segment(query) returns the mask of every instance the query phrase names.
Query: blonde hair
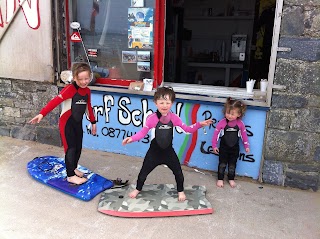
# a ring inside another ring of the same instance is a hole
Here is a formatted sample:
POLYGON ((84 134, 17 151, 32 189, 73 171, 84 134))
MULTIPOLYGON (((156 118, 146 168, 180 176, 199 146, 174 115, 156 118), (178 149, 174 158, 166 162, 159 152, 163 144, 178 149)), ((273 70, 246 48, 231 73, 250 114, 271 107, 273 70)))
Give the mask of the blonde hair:
POLYGON ((72 74, 73 78, 77 77, 79 73, 86 71, 90 74, 89 75, 91 74, 91 70, 90 66, 86 63, 75 63, 74 65, 73 63, 72 70, 72 74))

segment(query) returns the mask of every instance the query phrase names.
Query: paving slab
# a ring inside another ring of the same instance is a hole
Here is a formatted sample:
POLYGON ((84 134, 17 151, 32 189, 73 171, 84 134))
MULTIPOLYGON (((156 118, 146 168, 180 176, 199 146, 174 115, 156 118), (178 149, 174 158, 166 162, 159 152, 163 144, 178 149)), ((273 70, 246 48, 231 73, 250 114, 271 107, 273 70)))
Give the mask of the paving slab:
MULTIPOLYGON (((80 239, 84 238, 97 239, 155 239, 178 238, 198 239, 205 238, 256 238, 297 238, 320 239, 320 193, 262 184, 244 177, 236 177, 237 187, 232 189, 226 184, 224 188, 216 188, 216 175, 210 172, 184 167, 185 185, 202 185, 206 187, 206 198, 214 207, 214 214, 173 217, 149 218, 124 218, 111 216, 98 212, 99 195, 87 202, 75 198, 51 188, 35 180, 28 174, 26 166, 29 161, 38 156, 51 155, 63 158, 63 148, 29 141, 15 139, 8 137, 0 137, 0 239, 80 239)), ((143 160, 142 158, 84 149, 79 163, 104 177, 111 179, 121 178, 130 180, 130 184, 135 182, 143 160)), ((159 166, 147 178, 146 184, 175 184, 174 177, 171 171, 163 166, 159 166)))

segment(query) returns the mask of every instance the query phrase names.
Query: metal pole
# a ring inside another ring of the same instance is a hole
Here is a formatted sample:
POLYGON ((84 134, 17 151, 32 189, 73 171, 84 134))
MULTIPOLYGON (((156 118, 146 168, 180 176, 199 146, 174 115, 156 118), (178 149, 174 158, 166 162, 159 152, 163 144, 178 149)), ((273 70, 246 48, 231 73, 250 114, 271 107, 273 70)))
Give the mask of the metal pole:
POLYGON ((80 28, 77 29, 80 36, 82 45, 86 56, 87 61, 90 67, 91 67, 90 64, 90 63, 87 53, 85 46, 83 42, 82 37, 80 32, 80 28))

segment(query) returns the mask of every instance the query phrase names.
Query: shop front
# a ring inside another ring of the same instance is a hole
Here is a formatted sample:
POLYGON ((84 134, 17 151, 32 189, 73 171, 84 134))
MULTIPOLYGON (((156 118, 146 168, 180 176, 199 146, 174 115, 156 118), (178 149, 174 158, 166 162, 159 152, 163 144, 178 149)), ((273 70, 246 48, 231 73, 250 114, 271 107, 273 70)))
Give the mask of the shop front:
POLYGON ((68 69, 75 62, 88 62, 91 66, 94 76, 92 84, 92 103, 97 119, 98 134, 94 137, 90 133, 90 126, 84 120, 84 147, 99 150, 141 157, 145 155, 153 135, 152 131, 141 141, 124 146, 121 143, 123 139, 139 131, 145 122, 147 116, 156 110, 153 100, 153 94, 158 86, 171 86, 177 94, 176 101, 172 109, 174 113, 178 114, 187 125, 207 119, 214 119, 212 125, 193 134, 186 134, 179 128, 175 128, 173 145, 182 164, 199 169, 217 171, 218 156, 214 154, 211 144, 214 129, 219 120, 223 118, 222 109, 227 97, 243 100, 248 106, 244 119, 250 143, 250 153, 246 153, 241 145, 236 174, 259 179, 262 164, 267 111, 269 110, 273 84, 273 79, 279 30, 274 23, 281 21, 275 13, 282 10, 282 1, 261 0, 257 1, 222 1, 218 3, 211 1, 119 0, 97 0, 89 1, 71 0, 65 1, 68 69), (254 79, 253 91, 246 90, 246 82, 254 79), (267 82, 267 89, 260 89, 261 82, 267 82))
MULTIPOLYGON (((144 124, 147 116, 156 110, 152 97, 148 95, 139 95, 127 93, 122 93, 99 91, 95 91, 92 96, 92 101, 97 120, 98 133, 95 137, 90 134, 90 126, 84 121, 85 136, 84 137, 84 147, 99 150, 135 156, 143 157, 147 151, 152 138, 153 132, 151 132, 142 140, 138 142, 124 146, 121 143, 124 138, 132 135, 139 131, 144 124)), ((185 123, 189 125, 206 119, 213 119, 214 124, 193 134, 186 134, 179 128, 175 128, 173 145, 182 164, 196 168, 216 171, 218 163, 218 156, 214 154, 211 145, 214 128, 219 119, 223 119, 221 103, 212 103, 200 101, 185 100, 178 98, 172 108, 173 112, 180 116, 185 123)), ((249 108, 244 118, 251 147, 250 153, 246 153, 241 145, 237 172, 239 175, 248 176, 258 180, 262 155, 266 115, 266 111, 259 108, 249 108)))

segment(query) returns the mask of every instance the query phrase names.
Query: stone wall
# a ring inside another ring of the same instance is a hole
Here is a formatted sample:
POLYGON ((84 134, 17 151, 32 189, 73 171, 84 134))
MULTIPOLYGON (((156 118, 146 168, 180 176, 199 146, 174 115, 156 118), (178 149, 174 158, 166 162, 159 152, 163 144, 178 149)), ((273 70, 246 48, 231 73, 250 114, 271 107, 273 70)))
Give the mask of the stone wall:
POLYGON ((33 125, 26 123, 33 117, 38 114, 40 109, 52 98, 58 94, 58 87, 48 83, 20 80, 6 79, 0 78, 0 136, 6 136, 26 140, 30 140, 52 145, 61 146, 60 134, 58 128, 59 106, 50 113, 37 125, 33 125))
POLYGON ((280 91, 273 90, 272 103, 268 116, 264 152, 264 161, 262 175, 263 181, 267 183, 317 191, 319 187, 320 155, 320 43, 320 0, 311 1, 303 0, 285 0, 284 5, 279 46, 291 48, 291 52, 279 52, 277 59, 276 70, 274 84, 286 86, 286 90, 280 91))

